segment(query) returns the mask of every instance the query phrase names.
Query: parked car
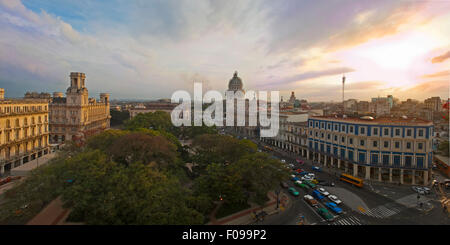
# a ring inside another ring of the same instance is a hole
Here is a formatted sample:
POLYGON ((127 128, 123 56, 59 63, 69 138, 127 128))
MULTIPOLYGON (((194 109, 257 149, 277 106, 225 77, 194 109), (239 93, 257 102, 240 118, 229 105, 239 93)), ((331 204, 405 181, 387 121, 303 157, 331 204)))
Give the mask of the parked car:
POLYGON ((306 195, 305 194, 304 199, 307 203, 313 207, 317 207, 318 206, 318 202, 310 195, 306 195))
POLYGON ((295 177, 295 175, 293 175, 294 177, 291 178, 291 181, 296 182, 294 181, 298 181, 301 180, 297 177, 295 177))
POLYGON ((285 159, 281 159, 282 164, 283 163, 286 163, 286 160, 285 159))
POLYGON ((311 181, 312 183, 317 185, 319 182, 317 179, 312 179, 311 181))
POLYGON ((295 183, 297 184, 297 185, 307 191, 308 189, 309 191, 310 187, 304 183, 300 181, 299 181, 295 183))
POLYGON ((321 193, 317 190, 315 190, 312 192, 312 196, 317 199, 320 200, 324 199, 324 196, 320 194, 321 193))
POLYGON ((291 187, 289 189, 289 193, 290 193, 294 196, 298 196, 299 194, 299 193, 295 188, 291 187))
POLYGON ((338 197, 334 195, 328 195, 328 198, 335 203, 339 205, 340 203, 341 205, 342 201, 338 199, 338 197))
POLYGON ((288 188, 289 187, 287 183, 285 182, 281 182, 280 185, 284 188, 288 188))
POLYGON ((302 164, 304 164, 304 161, 300 159, 296 159, 297 163, 302 164))
POLYGON ((317 186, 311 182, 307 180, 304 180, 303 183, 304 183, 310 187, 310 188, 314 188, 317 186))
POLYGON ((328 193, 324 188, 319 188, 317 189, 322 195, 327 196, 329 195, 329 191, 328 193))
POLYGON ((313 170, 319 172, 321 172, 321 168, 317 166, 313 166, 312 169, 313 170))
POLYGON ((308 174, 308 172, 304 171, 300 173, 299 174, 299 175, 304 176, 308 174))
POLYGON ((416 186, 412 186, 412 189, 419 194, 426 195, 426 194, 430 194, 430 190, 431 191, 429 188, 425 187, 416 186))
POLYGON ((295 171, 298 173, 300 173, 304 171, 303 169, 296 169, 295 171))
POLYGON ((334 217, 327 209, 323 208, 319 208, 317 211, 319 214, 320 215, 326 220, 330 222, 334 220, 334 217))
POLYGON ((339 207, 338 207, 336 203, 332 202, 328 202, 326 203, 325 204, 326 208, 327 207, 335 213, 338 214, 342 214, 343 212, 343 210, 339 207))

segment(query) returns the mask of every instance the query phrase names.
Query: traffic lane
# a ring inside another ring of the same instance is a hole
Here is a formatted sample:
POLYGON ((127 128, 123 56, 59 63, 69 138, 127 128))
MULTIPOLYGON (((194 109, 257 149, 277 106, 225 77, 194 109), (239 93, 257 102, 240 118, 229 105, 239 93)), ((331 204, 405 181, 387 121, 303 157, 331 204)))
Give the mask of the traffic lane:
POLYGON ((304 196, 308 194, 308 195, 312 195, 309 192, 303 189, 298 187, 291 181, 290 182, 288 185, 291 187, 294 187, 300 193, 298 197, 295 197, 299 200, 297 202, 298 204, 296 205, 302 206, 304 210, 309 210, 308 213, 309 213, 308 217, 306 216, 305 216, 309 222, 310 223, 321 223, 326 221, 317 213, 316 209, 312 207, 304 200, 304 196))

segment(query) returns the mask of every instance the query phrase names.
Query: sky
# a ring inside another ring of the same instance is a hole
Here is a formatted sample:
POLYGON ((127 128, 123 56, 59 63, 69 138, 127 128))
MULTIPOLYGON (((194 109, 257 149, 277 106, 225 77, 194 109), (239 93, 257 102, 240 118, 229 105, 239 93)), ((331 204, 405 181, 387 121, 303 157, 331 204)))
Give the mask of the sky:
POLYGON ((278 90, 286 100, 293 90, 297 98, 312 101, 341 101, 342 75, 346 76, 345 99, 369 100, 373 97, 392 95, 402 100, 409 98, 422 100, 432 96, 449 97, 450 65, 450 1, 374 0, 279 0, 220 0, 107 0, 0 0, 0 87, 5 88, 7 97, 22 97, 26 91, 51 92, 65 92, 69 84, 69 72, 82 72, 86 74, 86 85, 92 98, 103 92, 111 93, 111 99, 150 99, 169 98, 177 90, 186 90, 192 93, 194 82, 202 82, 204 91, 213 90, 224 92, 235 70, 243 81, 245 90, 264 91, 278 90))

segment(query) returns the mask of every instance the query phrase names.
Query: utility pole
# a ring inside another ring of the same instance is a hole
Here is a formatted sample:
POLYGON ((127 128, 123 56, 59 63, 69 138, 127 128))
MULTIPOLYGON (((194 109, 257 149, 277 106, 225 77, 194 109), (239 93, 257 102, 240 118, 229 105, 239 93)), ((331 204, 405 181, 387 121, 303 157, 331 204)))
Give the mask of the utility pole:
POLYGON ((342 78, 342 104, 343 108, 342 112, 343 116, 345 114, 345 110, 344 97, 344 89, 345 81, 346 77, 345 79, 345 73, 342 78))

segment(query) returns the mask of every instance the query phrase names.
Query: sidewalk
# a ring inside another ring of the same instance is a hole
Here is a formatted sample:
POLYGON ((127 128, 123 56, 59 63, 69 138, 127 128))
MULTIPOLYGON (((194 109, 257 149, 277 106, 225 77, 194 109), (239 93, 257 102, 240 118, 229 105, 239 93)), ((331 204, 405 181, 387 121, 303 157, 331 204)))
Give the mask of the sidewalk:
POLYGON ((251 224, 255 222, 253 212, 257 212, 266 211, 268 216, 276 214, 289 207, 290 203, 289 197, 283 192, 279 193, 280 201, 280 207, 277 211, 276 207, 277 205, 276 194, 272 192, 268 192, 268 196, 270 200, 263 206, 258 206, 254 203, 251 208, 230 215, 217 220, 212 217, 211 221, 206 225, 247 225, 251 224))
POLYGON ((62 200, 58 197, 47 205, 45 208, 26 224, 29 225, 79 225, 82 223, 66 223, 65 221, 69 215, 70 213, 70 209, 67 209, 63 208, 63 204, 62 200))

